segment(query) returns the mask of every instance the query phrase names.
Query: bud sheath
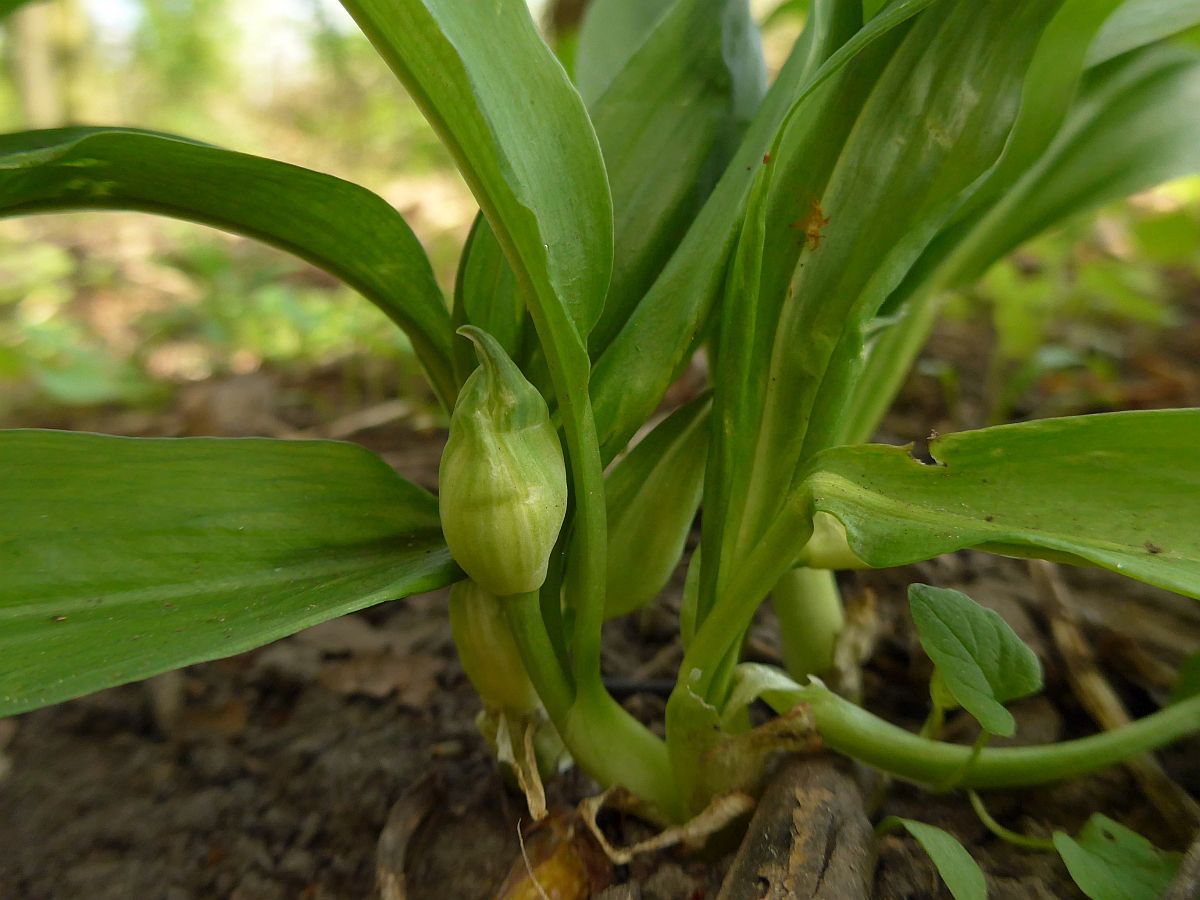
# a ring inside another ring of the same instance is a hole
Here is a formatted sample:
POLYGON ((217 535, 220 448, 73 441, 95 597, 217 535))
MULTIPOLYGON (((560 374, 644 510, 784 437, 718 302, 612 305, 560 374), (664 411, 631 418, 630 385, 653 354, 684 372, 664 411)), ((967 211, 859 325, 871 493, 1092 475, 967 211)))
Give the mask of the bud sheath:
POLYGON ((444 535, 455 561, 485 590, 500 597, 538 590, 546 578, 549 559, 565 517, 567 501, 567 477, 562 449, 545 401, 493 338, 479 329, 467 325, 458 331, 473 341, 481 365, 465 382, 451 419, 449 438, 442 458, 439 476, 440 511, 444 535))
POLYGON ((489 593, 469 579, 454 584, 451 589, 449 607, 452 632, 464 671, 488 707, 521 716, 538 707, 539 700, 522 662, 519 652, 498 597, 489 593))

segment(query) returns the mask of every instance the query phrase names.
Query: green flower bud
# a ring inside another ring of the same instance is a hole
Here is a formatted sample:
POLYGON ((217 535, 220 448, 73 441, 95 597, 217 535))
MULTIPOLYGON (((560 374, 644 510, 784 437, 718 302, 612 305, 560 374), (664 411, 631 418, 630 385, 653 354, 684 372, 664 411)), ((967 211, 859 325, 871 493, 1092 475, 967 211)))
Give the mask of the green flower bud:
POLYGON ((525 669, 516 644, 501 606, 502 600, 468 579, 454 584, 450 592, 449 610, 452 633, 464 671, 487 707, 521 716, 539 707, 539 699, 525 669))
POLYGON ((563 452, 544 399, 490 335, 475 327, 465 326, 458 331, 473 341, 481 364, 464 385, 451 418, 449 438, 442 457, 439 478, 441 522, 445 539, 456 562, 486 591, 501 596, 537 591, 546 578, 549 559, 563 523, 567 504, 567 479, 563 452))

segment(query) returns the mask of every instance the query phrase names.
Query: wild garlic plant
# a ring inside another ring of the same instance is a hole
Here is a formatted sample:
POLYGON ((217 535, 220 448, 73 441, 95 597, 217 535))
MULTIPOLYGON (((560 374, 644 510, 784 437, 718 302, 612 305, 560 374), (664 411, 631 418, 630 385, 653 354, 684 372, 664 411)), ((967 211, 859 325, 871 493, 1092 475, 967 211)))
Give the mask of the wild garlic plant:
POLYGON ((461 257, 453 298, 443 297, 421 246, 398 212, 363 188, 317 172, 173 136, 119 128, 75 128, 0 136, 0 211, 9 216, 73 209, 134 209, 184 218, 266 241, 331 272, 383 309, 408 336, 452 425, 440 476, 440 503, 360 447, 331 442, 130 439, 23 429, 0 433, 0 713, 11 714, 250 648, 357 609, 450 585, 452 627, 468 674, 510 729, 545 719, 578 764, 602 784, 627 787, 660 822, 684 822, 725 791, 753 787, 761 764, 744 710, 760 696, 782 713, 803 707, 826 746, 918 783, 983 788, 1033 784, 1102 767, 1200 729, 1200 697, 1189 698, 1114 733, 1042 748, 963 748, 894 727, 809 678, 828 668, 842 619, 832 569, 898 566, 965 548, 1103 567, 1193 597, 1200 596, 1200 411, 1132 412, 1033 422, 950 435, 931 442, 932 466, 869 439, 930 329, 940 295, 971 281, 1020 242, 1069 216, 1200 167, 1200 55, 1171 37, 1200 22, 1200 3, 1141 0, 812 0, 803 32, 769 86, 748 0, 592 0, 568 71, 542 39, 523 0, 342 0, 447 146, 482 209, 461 257), (679 563, 698 509, 703 509, 701 550, 692 557, 680 626, 685 653, 661 738, 612 699, 600 663, 604 621, 652 603, 679 563), (742 642, 758 606, 774 596, 789 672, 741 663, 742 642), (703 395, 659 421, 655 414, 668 388, 700 349, 707 351, 712 382, 703 395))

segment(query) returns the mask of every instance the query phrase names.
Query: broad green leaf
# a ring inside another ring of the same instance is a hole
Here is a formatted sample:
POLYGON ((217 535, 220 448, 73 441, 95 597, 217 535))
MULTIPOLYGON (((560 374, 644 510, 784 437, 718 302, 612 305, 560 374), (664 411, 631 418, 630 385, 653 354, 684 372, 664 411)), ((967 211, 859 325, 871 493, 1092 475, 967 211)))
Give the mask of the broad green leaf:
MULTIPOLYGON (((942 146, 948 134, 919 127, 909 154, 917 154, 914 170, 892 169, 893 183, 870 182, 876 200, 870 201, 853 182, 835 179, 822 200, 823 215, 833 220, 821 250, 808 254, 790 287, 801 300, 783 327, 793 345, 799 332, 818 335, 793 359, 785 352, 773 373, 791 396, 813 394, 811 412, 805 417, 803 402, 798 403, 800 427, 780 430, 768 443, 769 451, 788 458, 802 439, 801 458, 843 440, 848 404, 863 366, 864 348, 876 315, 940 236, 953 243, 962 230, 955 223, 1007 195, 1012 180, 1037 159, 1059 128, 1074 96, 1088 42, 1118 0, 1064 0, 1030 5, 987 5, 989 15, 998 17, 993 25, 977 31, 987 18, 977 4, 955 5, 952 11, 972 17, 969 31, 957 35, 951 18, 937 30, 944 60, 972 55, 963 44, 982 35, 990 57, 1002 49, 1009 54, 1007 65, 995 68, 960 62, 942 77, 961 80, 979 100, 970 108, 974 124, 954 119, 965 110, 961 102, 937 90, 933 95, 943 106, 928 109, 935 122, 955 122, 958 138, 942 146), (869 233, 859 228, 858 216, 884 203, 901 209, 896 222, 865 220, 869 233), (876 253, 853 262, 853 253, 876 253), (827 295, 841 298, 839 303, 822 302, 827 295), (849 230, 839 233, 839 220, 849 230)), ((853 179, 854 161, 870 150, 847 145, 845 156, 853 179)), ((931 46, 927 66, 940 56, 931 46)), ((911 34, 904 49, 920 46, 911 34)), ((879 123, 887 122, 886 104, 879 123)))
POLYGON ((1200 24, 1200 4, 1195 0, 1125 0, 1094 41, 1088 56, 1088 64, 1094 66, 1134 49, 1156 42, 1200 24))
POLYGON ((935 664, 941 686, 991 734, 1010 738, 1015 732, 1015 721, 1003 704, 1036 692, 1042 687, 1041 667, 1037 658, 996 611, 983 608, 961 592, 913 583, 908 590, 911 611, 922 646, 935 664))
POLYGON ((450 319, 427 257, 403 218, 381 198, 358 186, 327 175, 267 159, 228 151, 170 136, 127 129, 73 128, 0 135, 0 216, 80 209, 135 209, 200 222, 249 236, 289 251, 334 274, 365 295, 406 330, 442 401, 452 406, 456 391, 450 364, 450 319))
POLYGON ((579 583, 573 660, 577 686, 585 678, 600 691, 599 641, 604 612, 605 544, 602 468, 589 390, 590 366, 585 337, 600 314, 611 273, 613 248, 612 208, 599 145, 580 98, 560 64, 538 34, 525 0, 496 0, 482 5, 454 0, 342 0, 347 9, 409 91, 450 150, 504 250, 540 341, 565 433, 575 501, 572 530, 579 583))
POLYGON ((135 439, 44 431, 0 431, 0 570, 0 715, 11 714, 256 647, 315 624, 378 603, 437 588, 459 577, 442 540, 435 498, 407 482, 369 452, 349 444, 248 439, 135 439))
POLYGON ((1046 28, 1027 74, 1020 109, 1003 152, 982 183, 972 193, 968 200, 943 227, 943 233, 928 254, 937 255, 940 243, 954 248, 950 255, 962 252, 958 246, 969 221, 1009 198, 1014 182, 1044 155, 1066 120, 1077 95, 1091 39, 1120 6, 1121 0, 1067 0, 1046 28))
MULTIPOLYGON (((765 90, 765 76, 758 37, 744 0, 675 0, 647 33, 600 94, 589 98, 590 114, 606 159, 615 219, 615 249, 613 275, 602 315, 588 340, 593 354, 603 348, 620 327, 687 230, 723 170, 765 90)), ((496 239, 478 227, 467 250, 464 274, 476 273, 461 286, 466 320, 495 333, 516 360, 517 345, 504 337, 520 323, 524 310, 508 272, 494 270, 490 262, 501 254, 496 239), (490 271, 492 279, 477 277, 490 271)), ((589 7, 603 16, 612 6, 589 7)))
POLYGON ((1192 114, 1200 104, 1200 54, 1183 48, 1149 48, 1091 73, 1060 134, 1042 157, 1009 190, 999 202, 974 221, 963 225, 964 237, 941 282, 956 285, 977 279, 995 260, 1060 220, 1170 179, 1200 170, 1200 117, 1192 114))
POLYGON ((555 306, 565 309, 580 336, 586 335, 600 314, 611 271, 612 223, 608 188, 597 142, 580 99, 557 60, 538 34, 524 0, 496 0, 483 6, 451 0, 343 0, 346 8, 407 88, 453 154, 517 274, 528 303, 550 316, 555 306))
MULTIPOLYGON (((873 432, 928 333, 935 315, 934 298, 941 290, 971 281, 981 272, 966 273, 973 255, 988 240, 989 228, 1004 227, 1021 220, 1024 211, 1014 203, 1014 183, 1040 162, 1071 111, 1092 39, 1119 5, 1119 0, 1065 0, 1043 30, 1025 75, 1019 109, 1004 147, 994 165, 964 194, 963 202, 939 224, 932 220, 937 232, 915 259, 903 244, 880 269, 861 301, 860 313, 850 317, 849 327, 843 330, 813 405, 811 432, 805 451, 866 439, 873 432), (870 339, 881 323, 897 333, 870 339), (891 293, 886 299, 873 292, 891 268, 882 289, 891 293)), ((1138 160, 1129 170, 1144 178, 1150 166, 1138 160)))
POLYGON ((845 528, 849 549, 869 566, 897 566, 965 548, 977 548, 1004 554, 1084 561, 1190 596, 1200 597, 1200 518, 1194 515, 1193 498, 1200 496, 1200 468, 1195 459, 1200 441, 1200 409, 1128 412, 1036 421, 955 434, 931 441, 929 451, 936 463, 929 466, 913 458, 906 448, 870 445, 835 448, 818 455, 797 499, 837 518, 845 528))
POLYGON ((575 80, 585 101, 589 106, 600 97, 647 39, 661 19, 678 0, 590 0, 580 28, 575 59, 575 80))
POLYGON ((702 398, 674 412, 614 466, 605 479, 609 538, 606 616, 614 617, 637 610, 653 600, 666 585, 679 562, 700 503, 710 425, 708 398, 702 398))
MULTIPOLYGON (((1025 129, 1021 100, 1028 70, 1040 68, 1043 33, 1053 29, 1062 3, 1024 2, 981 5, 970 0, 942 0, 918 17, 895 50, 874 67, 854 61, 828 103, 829 116, 807 112, 781 134, 762 179, 776 166, 763 214, 760 258, 739 267, 753 274, 754 285, 738 282, 739 260, 735 259, 722 319, 714 409, 718 420, 709 485, 725 484, 716 515, 704 518, 706 573, 702 573, 701 612, 720 599, 737 566, 776 521, 797 468, 834 430, 860 358, 866 323, 945 222, 973 196, 1025 129), (853 83, 863 69, 862 85, 853 83)), ((740 255, 755 222, 748 213, 740 255)))
POLYGON ((880 827, 902 827, 917 841, 930 857, 947 888, 956 900, 987 900, 987 882, 979 866, 958 840, 943 829, 913 820, 893 816, 886 819, 880 827))
POLYGON ((1163 897, 1180 863, 1181 854, 1161 851, 1140 835, 1106 816, 1094 813, 1075 839, 1063 832, 1054 832, 1054 844, 1076 884, 1092 900, 1158 900, 1163 897))
POLYGON ((642 44, 589 108, 604 154, 612 191, 616 240, 613 275, 603 313, 588 343, 594 355, 609 344, 679 244, 732 157, 766 90, 766 77, 758 33, 745 0, 675 0, 642 44))
POLYGON ((1172 690, 1170 698, 1170 703, 1178 703, 1195 696, 1200 695, 1200 653, 1196 653, 1183 662, 1180 668, 1177 680, 1172 690))
POLYGON ((902 0, 861 30, 861 7, 853 0, 827 0, 815 3, 803 33, 764 100, 735 157, 680 246, 610 346, 597 361, 592 383, 598 429, 606 457, 614 456, 652 412, 702 336, 714 304, 722 288, 727 261, 735 243, 748 196, 756 174, 783 121, 838 74, 857 55, 928 6, 933 0, 902 0))
POLYGON ((1170 179, 1200 170, 1200 120, 1190 112, 1200 105, 1200 55, 1180 48, 1151 48, 1090 72, 1066 121, 1048 150, 990 207, 978 212, 972 221, 955 223, 930 249, 884 306, 884 314, 898 313, 900 318, 870 345, 867 364, 850 405, 853 415, 843 425, 841 438, 846 444, 869 439, 926 339, 936 315, 935 297, 940 290, 965 285, 981 277, 987 268, 1019 244, 1065 218, 1170 179))

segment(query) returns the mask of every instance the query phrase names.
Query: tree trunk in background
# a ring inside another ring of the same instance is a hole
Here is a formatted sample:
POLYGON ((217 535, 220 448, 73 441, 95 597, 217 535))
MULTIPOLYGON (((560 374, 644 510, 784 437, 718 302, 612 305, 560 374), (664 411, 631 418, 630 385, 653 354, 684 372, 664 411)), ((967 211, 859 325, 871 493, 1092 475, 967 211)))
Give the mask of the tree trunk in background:
POLYGON ((62 92, 55 64, 55 9, 50 3, 32 3, 21 8, 12 14, 9 23, 12 51, 13 75, 26 123, 31 128, 52 127, 63 123, 65 114, 62 92))
POLYGON ((81 0, 45 0, 21 6, 8 21, 13 79, 27 126, 37 128, 52 127, 76 121, 84 117, 89 86, 87 74, 90 44, 90 26, 81 0))
POLYGON ((88 79, 90 39, 90 26, 81 0, 54 0, 52 5, 55 16, 55 30, 54 41, 57 59, 58 83, 61 96, 63 121, 67 123, 76 123, 86 118, 89 83, 88 79))

